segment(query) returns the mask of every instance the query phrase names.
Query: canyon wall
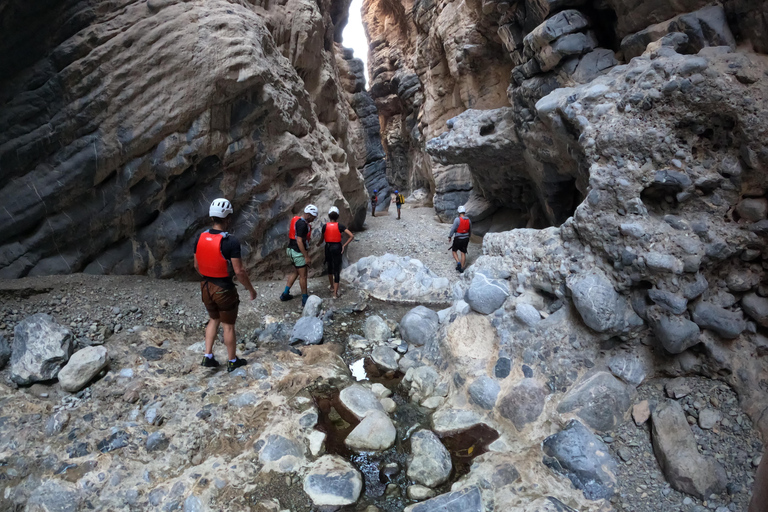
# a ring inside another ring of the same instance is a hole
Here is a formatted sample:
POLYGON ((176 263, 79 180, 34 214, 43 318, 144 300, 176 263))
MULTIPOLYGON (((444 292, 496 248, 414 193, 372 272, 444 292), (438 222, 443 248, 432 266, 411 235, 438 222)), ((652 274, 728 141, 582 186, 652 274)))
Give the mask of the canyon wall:
POLYGON ((197 234, 206 224, 209 201, 222 196, 229 198, 236 209, 232 231, 245 243, 247 267, 261 273, 279 270, 285 263, 283 254, 289 219, 311 201, 324 213, 332 204, 340 208, 344 222, 356 229, 365 221, 368 199, 358 165, 349 119, 355 116, 339 77, 340 33, 348 13, 348 2, 291 0, 277 4, 263 2, 128 0, 106 3, 87 0, 61 2, 0 3, 0 66, 3 70, 0 85, 0 216, 0 277, 78 272, 97 273, 131 273, 167 276, 191 269, 192 247, 197 234))

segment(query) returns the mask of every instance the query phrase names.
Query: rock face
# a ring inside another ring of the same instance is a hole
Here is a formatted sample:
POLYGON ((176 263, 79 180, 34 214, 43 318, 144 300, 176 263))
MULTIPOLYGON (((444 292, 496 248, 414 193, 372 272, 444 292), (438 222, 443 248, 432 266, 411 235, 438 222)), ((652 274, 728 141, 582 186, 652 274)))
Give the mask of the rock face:
POLYGON ((727 482, 725 472, 718 462, 704 458, 698 451, 696 441, 687 422, 682 408, 678 402, 670 401, 657 407, 652 416, 653 428, 653 443, 654 451, 667 479, 674 488, 687 493, 704 498, 712 494, 721 493, 727 482))
POLYGON ((265 8, 222 1, 210 3, 176 1, 135 5, 116 4, 95 9, 89 0, 69 0, 53 6, 37 4, 21 9, 6 1, 2 5, 4 21, 17 29, 3 31, 0 42, 4 75, 0 113, 0 200, 6 209, 0 221, 4 236, 0 246, 0 277, 85 272, 168 276, 191 269, 190 257, 196 236, 207 223, 207 206, 215 197, 229 197, 235 209, 232 231, 248 244, 244 259, 248 267, 262 272, 288 265, 283 253, 289 219, 308 202, 341 209, 343 222, 355 229, 363 222, 368 198, 347 135, 350 107, 341 88, 336 56, 348 3, 328 0, 316 4, 297 0, 265 8))
POLYGON ((71 356, 68 362, 58 373, 58 379, 61 386, 65 391, 74 392, 78 391, 84 387, 106 367, 109 363, 107 351, 103 346, 93 346, 82 349, 71 356))
POLYGON ((60 325, 50 316, 46 314, 38 313, 19 323, 14 330, 14 337, 11 361, 11 380, 20 385, 28 385, 36 382, 50 380, 56 378, 61 368, 69 359, 73 351, 73 338, 71 332, 66 328, 60 325))

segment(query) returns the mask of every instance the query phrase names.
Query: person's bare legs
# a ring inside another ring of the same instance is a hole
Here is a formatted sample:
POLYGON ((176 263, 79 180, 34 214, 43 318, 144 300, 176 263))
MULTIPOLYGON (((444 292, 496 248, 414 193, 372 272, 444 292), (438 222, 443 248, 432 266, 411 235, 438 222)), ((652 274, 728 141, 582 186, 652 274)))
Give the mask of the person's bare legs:
POLYGON ((338 298, 339 296, 339 282, 334 282, 333 284, 334 294, 334 298, 338 298))
POLYGON ((298 273, 301 290, 303 295, 308 295, 307 288, 307 267, 303 267, 298 269, 298 273))
POLYGON ((333 274, 329 273, 328 275, 329 279, 329 288, 330 290, 334 290, 334 278, 333 274))
POLYGON ((764 453, 755 475, 755 480, 753 486, 753 494, 749 506, 748 512, 765 512, 768 508, 768 453, 764 453))
POLYGON ((216 319, 209 319, 205 332, 205 354, 212 354, 213 345, 218 331, 220 320, 216 319))
POLYGON ((461 253, 460 255, 461 261, 460 261, 462 269, 465 269, 466 265, 466 253, 462 252, 461 253))
POLYGON ((286 284, 289 288, 289 289, 292 287, 296 280, 299 276, 299 274, 296 268, 294 268, 292 273, 287 277, 286 284))
POLYGON ((460 260, 457 251, 452 251, 453 257, 456 263, 460 263, 460 260))
POLYGON ((230 324, 222 323, 224 343, 227 349, 229 361, 236 359, 236 337, 235 328, 234 324, 230 324))

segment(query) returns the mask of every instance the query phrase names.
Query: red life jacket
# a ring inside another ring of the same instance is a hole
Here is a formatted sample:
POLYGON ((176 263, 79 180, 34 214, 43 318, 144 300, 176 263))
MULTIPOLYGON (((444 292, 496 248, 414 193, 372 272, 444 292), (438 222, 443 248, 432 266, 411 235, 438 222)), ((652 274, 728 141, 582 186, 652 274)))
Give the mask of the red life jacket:
POLYGON ((325 225, 324 239, 326 243, 340 243, 342 240, 342 235, 339 229, 339 224, 334 222, 330 222, 325 225))
POLYGON ((221 243, 228 233, 221 233, 213 234, 208 231, 206 231, 201 234, 197 244, 196 255, 199 270, 202 275, 206 277, 217 278, 224 278, 229 277, 228 263, 221 253, 221 243))
POLYGON ((457 229, 457 233, 464 234, 469 232, 470 228, 470 220, 467 218, 460 218, 459 221, 459 225, 457 229))
MULTIPOLYGON (((301 216, 294 216, 291 220, 290 224, 289 233, 289 237, 292 241, 296 239, 296 224, 298 220, 304 218, 301 216)), ((312 229, 310 224, 308 223, 308 232, 306 238, 307 241, 309 241, 311 237, 311 233, 312 229)))

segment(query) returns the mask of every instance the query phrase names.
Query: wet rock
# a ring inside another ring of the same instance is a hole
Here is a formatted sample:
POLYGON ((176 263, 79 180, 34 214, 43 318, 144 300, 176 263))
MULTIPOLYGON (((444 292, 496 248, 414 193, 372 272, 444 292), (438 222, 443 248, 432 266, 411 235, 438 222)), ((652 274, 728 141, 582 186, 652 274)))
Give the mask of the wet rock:
POLYGON ((101 372, 109 363, 107 351, 103 346, 90 346, 76 352, 70 357, 69 361, 59 372, 58 379, 62 389, 71 392, 77 392, 83 388, 101 372))
POLYGON ((591 500, 606 499, 613 495, 616 482, 617 463, 610 454, 608 447, 596 436, 589 431, 586 427, 576 420, 571 420, 562 431, 546 438, 541 445, 545 455, 544 463, 555 470, 568 477, 576 488, 582 490, 586 498, 591 500))
POLYGON ((4 368, 10 359, 12 354, 11 345, 8 341, 4 336, 0 335, 0 371, 4 368))
POLYGON ((677 490, 705 499, 712 494, 718 494, 724 490, 727 481, 724 469, 714 460, 706 458, 699 453, 695 439, 680 404, 674 401, 667 401, 658 406, 652 415, 652 431, 654 452, 668 482, 677 490))
POLYGON ((29 385, 35 382, 50 380, 56 378, 61 367, 69 360, 74 348, 73 336, 70 330, 60 325, 50 315, 38 313, 23 320, 15 326, 11 360, 11 379, 18 385, 29 385))
POLYGON ((762 297, 754 293, 747 293, 741 300, 741 304, 744 312, 762 327, 768 327, 768 298, 762 297))
POLYGON ((416 346, 423 346, 431 341, 436 337, 439 323, 439 317, 434 311, 424 306, 417 306, 409 311, 402 319, 400 323, 400 334, 405 341, 416 346))
POLYGON ((70 414, 66 411, 58 411, 49 417, 46 423, 45 430, 45 435, 50 437, 60 433, 65 429, 69 422, 70 418, 70 414))
POLYGON ((411 445, 411 457, 408 463, 407 475, 411 480, 429 487, 435 487, 447 481, 452 469, 450 454, 436 435, 428 430, 419 430, 411 435, 410 441, 411 445))
POLYGON ((303 488, 315 506, 341 506, 355 503, 359 497, 362 489, 362 478, 358 471, 348 462, 339 456, 325 455, 318 459, 311 467, 303 482, 303 488))
POLYGON ((641 359, 635 356, 628 354, 619 354, 611 358, 607 364, 612 374, 627 383, 636 387, 642 383, 646 376, 646 370, 645 365, 641 359))
POLYGON ((361 420, 372 411, 383 411, 383 407, 374 393, 360 384, 354 384, 342 390, 338 396, 343 406, 357 418, 361 420))
POLYGON ((572 412, 576 414, 588 425, 596 431, 607 432, 614 430, 622 421, 631 404, 629 392, 626 385, 607 372, 600 371, 584 378, 568 392, 558 406, 557 411, 562 414, 572 412))
POLYGON ((321 319, 316 317, 301 317, 296 323, 292 331, 290 338, 290 343, 294 344, 302 342, 306 345, 314 345, 319 344, 322 342, 324 334, 323 329, 323 323, 321 319))
POLYGON ((302 313, 302 317, 319 317, 323 303, 323 299, 315 295, 310 295, 307 300, 302 313))
POLYGON ((469 305, 472 310, 485 315, 491 314, 502 306, 509 294, 509 288, 507 280, 491 279, 480 273, 476 273, 464 297, 464 299, 469 305))
POLYGON ((471 401, 483 408, 489 410, 493 408, 496 402, 500 390, 500 386, 496 380, 486 376, 481 376, 470 384, 468 388, 468 392, 470 396, 471 401))
POLYGON ((27 503, 27 509, 42 512, 76 512, 79 508, 82 501, 82 496, 76 487, 70 484, 56 480, 48 480, 44 482, 32 492, 27 503))
POLYGON ((377 366, 385 370, 394 371, 398 369, 398 362, 400 358, 399 354, 390 348, 385 346, 378 346, 371 352, 371 357, 377 366))
POLYGON ((540 384, 535 379, 529 378, 525 378, 518 384, 510 389, 499 401, 498 410, 501 415, 512 422, 518 430, 522 430, 526 425, 535 421, 542 413, 548 392, 547 389, 540 384))
POLYGON ((660 308, 649 308, 647 315, 648 322, 653 332, 664 348, 671 354, 678 354, 699 343, 700 333, 700 329, 697 324, 681 316, 675 316, 660 310, 660 308))
POLYGON ((405 508, 403 512, 484 512, 486 509, 484 505, 480 491, 478 487, 474 486, 456 491, 443 494, 431 499, 405 508))
POLYGON ((412 485, 407 488, 407 495, 409 499, 416 501, 422 501, 427 499, 432 498, 436 495, 435 491, 427 487, 420 485, 412 485))
POLYGON ((377 342, 386 342, 393 335, 387 324, 382 318, 377 315, 372 315, 366 319, 364 326, 364 332, 365 338, 377 342))
POLYGON ((541 316, 535 307, 526 303, 517 303, 515 311, 515 318, 526 326, 533 327, 541 321, 541 316))
POLYGON ((170 445, 170 440, 166 437, 165 433, 161 431, 156 431, 158 432, 154 432, 148 436, 146 444, 146 449, 148 452, 159 451, 165 450, 170 445))
POLYGON ((731 311, 705 301, 699 301, 695 306, 693 310, 692 317, 693 321, 702 329, 708 329, 727 339, 731 339, 736 337, 746 329, 746 322, 741 311, 731 311))
POLYGON ((369 413, 352 431, 345 440, 345 444, 350 448, 356 451, 382 451, 388 449, 394 444, 396 436, 396 430, 394 425, 388 415, 384 412, 374 410, 369 413))
POLYGON ((477 425, 483 423, 482 419, 475 411, 460 409, 448 409, 435 412, 432 417, 433 431, 439 435, 444 436, 466 431, 477 425))
POLYGON ((327 435, 325 433, 318 430, 313 430, 307 437, 309 443, 309 447, 310 453, 314 458, 321 454, 325 451, 325 443, 327 435))

